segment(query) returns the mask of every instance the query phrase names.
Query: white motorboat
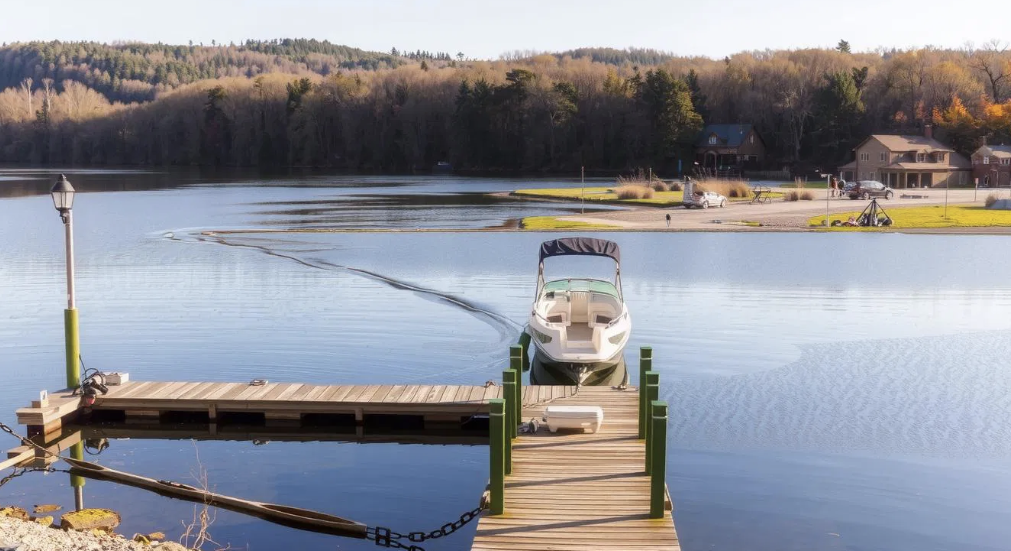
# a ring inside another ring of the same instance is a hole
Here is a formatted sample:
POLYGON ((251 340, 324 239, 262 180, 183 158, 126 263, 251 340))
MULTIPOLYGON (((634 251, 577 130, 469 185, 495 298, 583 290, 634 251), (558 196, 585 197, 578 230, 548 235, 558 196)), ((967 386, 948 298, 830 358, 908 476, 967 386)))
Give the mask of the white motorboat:
POLYGON ((628 382, 622 353, 630 337, 631 321, 622 295, 620 275, 620 252, 617 243, 601 239, 579 237, 558 239, 542 243, 540 250, 536 294, 526 331, 530 336, 535 348, 531 377, 532 384, 616 385, 628 382), (614 281, 590 278, 569 278, 545 281, 544 262, 548 257, 586 255, 612 258, 615 263, 614 281))

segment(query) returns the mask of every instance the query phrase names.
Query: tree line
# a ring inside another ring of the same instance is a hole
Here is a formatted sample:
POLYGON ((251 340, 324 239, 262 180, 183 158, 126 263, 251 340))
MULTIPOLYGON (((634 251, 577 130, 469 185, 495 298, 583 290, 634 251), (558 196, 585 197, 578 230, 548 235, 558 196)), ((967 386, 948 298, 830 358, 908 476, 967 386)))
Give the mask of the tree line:
MULTIPOLYGON (((187 46, 133 45, 139 51, 148 46, 151 65, 124 68, 110 61, 121 81, 156 82, 151 100, 130 101, 74 72, 47 72, 46 65, 0 92, 0 162, 163 165, 314 166, 395 171, 427 169, 442 160, 462 169, 526 171, 621 170, 649 166, 668 172, 693 157, 692 145, 704 123, 753 123, 768 146, 771 163, 800 169, 841 164, 852 159, 851 149, 869 133, 919 134, 927 123, 936 125, 935 135, 967 155, 987 138, 991 144, 1011 139, 1011 56, 1003 43, 991 42, 977 48, 894 50, 854 53, 844 40, 836 49, 743 52, 720 60, 682 57, 649 50, 587 49, 560 54, 538 54, 486 62, 442 53, 378 54, 376 66, 321 66, 319 56, 340 54, 315 41, 271 41, 242 47, 216 46, 213 55, 187 46), (154 58, 181 47, 181 62, 199 71, 185 82, 160 79, 154 58), (236 64, 203 79, 200 67, 234 48, 236 64), (270 56, 274 61, 254 72, 234 70, 242 56, 270 56)), ((24 75, 8 68, 4 55, 16 45, 0 51, 0 79, 24 75)))

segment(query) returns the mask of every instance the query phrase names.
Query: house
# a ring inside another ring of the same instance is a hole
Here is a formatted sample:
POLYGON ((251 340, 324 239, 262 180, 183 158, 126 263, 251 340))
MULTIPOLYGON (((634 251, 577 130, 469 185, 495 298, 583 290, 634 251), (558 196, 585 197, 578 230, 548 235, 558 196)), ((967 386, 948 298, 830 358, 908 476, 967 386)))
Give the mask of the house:
POLYGON ((892 135, 871 135, 854 148, 855 160, 838 168, 841 178, 847 181, 876 180, 896 189, 908 188, 971 185, 971 165, 969 161, 949 147, 934 139, 932 133, 932 126, 928 124, 924 129, 924 136, 892 135))
POLYGON ((990 146, 984 145, 973 153, 971 158, 973 177, 977 185, 981 187, 994 187, 1011 186, 1011 146, 990 146))
POLYGON ((749 168, 759 168, 766 158, 766 144, 751 124, 711 124, 704 128, 695 145, 696 161, 701 167, 717 171, 726 170, 738 170, 749 168))

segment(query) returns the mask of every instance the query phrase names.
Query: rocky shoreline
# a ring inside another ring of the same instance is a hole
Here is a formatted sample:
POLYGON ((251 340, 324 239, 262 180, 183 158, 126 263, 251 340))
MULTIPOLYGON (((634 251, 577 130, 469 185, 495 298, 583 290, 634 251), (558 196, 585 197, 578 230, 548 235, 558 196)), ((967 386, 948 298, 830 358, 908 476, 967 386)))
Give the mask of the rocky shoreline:
POLYGON ((99 531, 89 532, 65 530, 44 526, 38 522, 7 517, 0 517, 0 551, 149 551, 153 550, 164 551, 186 551, 185 547, 173 542, 156 542, 148 545, 132 541, 117 535, 109 535, 99 531))

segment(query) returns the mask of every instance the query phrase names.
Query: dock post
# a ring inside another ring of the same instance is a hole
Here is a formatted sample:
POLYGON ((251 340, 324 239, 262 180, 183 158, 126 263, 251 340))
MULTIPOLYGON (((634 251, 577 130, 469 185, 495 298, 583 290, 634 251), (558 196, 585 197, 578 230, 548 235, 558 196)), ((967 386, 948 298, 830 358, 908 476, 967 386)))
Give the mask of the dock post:
POLYGON ((491 399, 489 403, 491 408, 490 417, 490 508, 491 515, 501 515, 504 511, 505 448, 508 441, 506 430, 505 417, 506 405, 504 399, 491 399))
POLYGON ((652 370, 652 347, 641 347, 639 361, 639 399, 638 437, 645 440, 648 422, 648 403, 646 400, 646 388, 645 373, 652 370))
POLYGON ((531 336, 524 331, 519 338, 519 344, 522 348, 522 371, 526 372, 530 370, 529 353, 529 347, 531 340, 531 336))
POLYGON ((516 371, 512 369, 503 370, 503 391, 505 406, 504 418, 505 426, 505 436, 506 442, 504 459, 505 465, 505 475, 511 474, 511 441, 518 436, 517 424, 514 403, 516 398, 515 389, 516 385, 515 381, 518 376, 516 371))
MULTIPOLYGON (((650 405, 654 401, 659 399, 659 373, 648 370, 645 374, 646 403, 650 405)), ((652 422, 648 416, 645 425, 648 429, 646 432, 646 448, 647 452, 645 456, 645 470, 646 474, 651 474, 651 455, 649 452, 653 440, 652 427, 652 422)))
POLYGON ((668 411, 668 406, 665 401, 653 400, 651 404, 651 445, 647 452, 647 457, 652 456, 652 468, 650 486, 650 518, 657 519, 664 517, 666 496, 665 485, 668 411))
MULTIPOLYGON (((515 416, 514 420, 518 423, 522 420, 522 380, 524 352, 522 345, 514 345, 510 347, 510 368, 516 372, 516 387, 515 416)), ((514 431, 513 437, 517 436, 514 431)))

